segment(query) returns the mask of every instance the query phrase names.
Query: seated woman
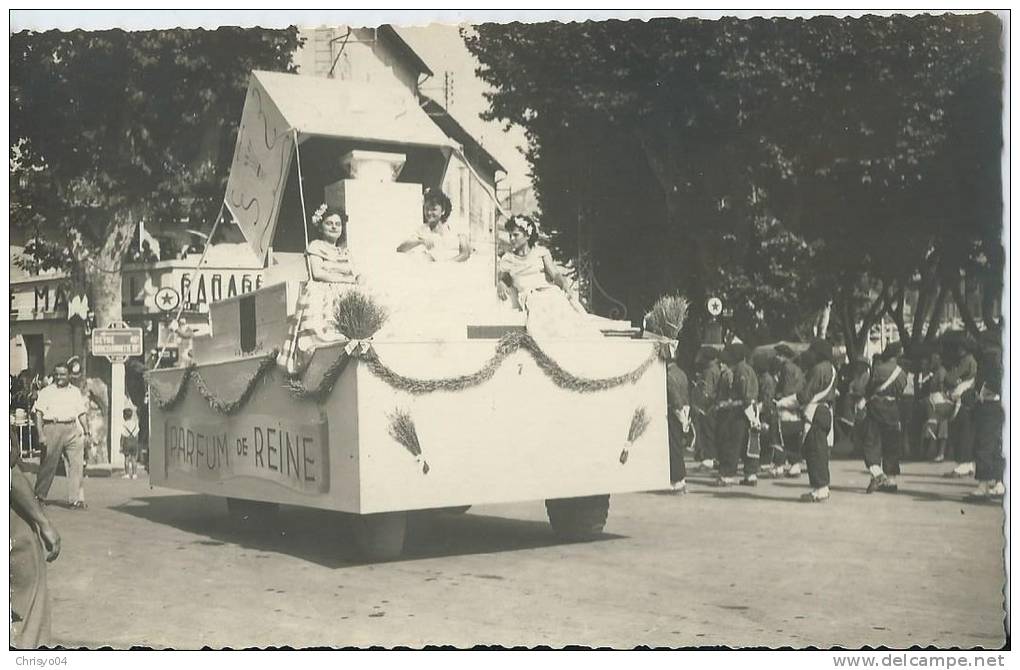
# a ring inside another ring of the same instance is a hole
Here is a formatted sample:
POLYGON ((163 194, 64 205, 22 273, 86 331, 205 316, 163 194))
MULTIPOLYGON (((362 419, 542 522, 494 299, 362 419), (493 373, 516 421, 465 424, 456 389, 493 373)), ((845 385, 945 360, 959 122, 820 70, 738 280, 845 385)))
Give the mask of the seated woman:
MULTIPOLYGON (((501 283, 514 289, 521 307, 527 315, 526 327, 529 334, 537 341, 544 339, 593 339, 602 337, 601 331, 589 321, 587 314, 581 305, 569 295, 569 284, 556 267, 548 249, 538 245, 538 225, 528 216, 517 215, 510 218, 504 226, 510 235, 510 250, 501 257, 498 264, 498 273, 501 283)), ((505 298, 507 294, 501 289, 501 298, 505 298)))
POLYGON ((423 215, 423 224, 412 237, 398 245, 397 251, 403 253, 410 252, 416 249, 421 249, 429 260, 463 262, 470 258, 471 252, 466 236, 456 234, 447 222, 452 210, 452 205, 448 197, 439 190, 428 189, 424 194, 423 215))
POLYGON ((303 287, 297 302, 295 319, 292 323, 288 338, 279 356, 280 363, 292 374, 300 372, 307 363, 317 344, 339 341, 344 337, 334 325, 334 305, 337 299, 351 290, 357 284, 357 277, 350 260, 346 243, 346 227, 348 218, 345 212, 323 204, 311 217, 312 223, 318 228, 321 238, 311 241, 306 250, 306 256, 310 278, 303 287))

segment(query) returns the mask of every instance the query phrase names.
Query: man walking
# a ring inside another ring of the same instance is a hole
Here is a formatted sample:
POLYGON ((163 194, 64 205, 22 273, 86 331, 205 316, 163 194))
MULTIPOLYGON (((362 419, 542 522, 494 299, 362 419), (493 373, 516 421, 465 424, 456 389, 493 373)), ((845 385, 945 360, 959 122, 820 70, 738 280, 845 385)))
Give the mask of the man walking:
POLYGON ((903 445, 903 438, 899 402, 907 383, 906 374, 899 364, 898 357, 902 352, 902 343, 895 342, 888 345, 875 365, 867 389, 867 399, 864 435, 865 464, 872 476, 866 491, 870 494, 876 491, 896 492, 898 488, 896 478, 900 473, 900 462, 903 445))
POLYGON ((804 386, 797 396, 806 429, 803 451, 807 462, 811 491, 801 496, 801 500, 807 502, 823 502, 830 497, 829 451, 833 445, 833 422, 832 403, 835 397, 836 372, 832 362, 831 344, 823 340, 817 339, 811 342, 806 358, 810 366, 804 386))
POLYGON ((88 409, 78 388, 69 385, 69 371, 66 364, 58 364, 54 369, 54 383, 40 390, 34 409, 36 423, 41 443, 46 449, 34 490, 35 496, 43 502, 49 493, 60 459, 65 458, 68 482, 68 503, 72 509, 86 510, 85 502, 79 498, 84 471, 84 439, 88 439, 89 431, 86 413, 88 409))

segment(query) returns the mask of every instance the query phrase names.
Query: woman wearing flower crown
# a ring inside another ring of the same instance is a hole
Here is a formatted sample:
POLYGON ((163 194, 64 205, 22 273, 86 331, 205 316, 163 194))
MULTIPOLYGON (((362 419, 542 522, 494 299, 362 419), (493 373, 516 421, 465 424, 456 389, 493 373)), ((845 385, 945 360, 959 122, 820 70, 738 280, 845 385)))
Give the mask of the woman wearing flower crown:
POLYGON ((348 254, 346 229, 348 218, 343 210, 322 204, 311 217, 312 224, 319 229, 320 238, 310 242, 305 250, 310 278, 304 285, 296 305, 296 315, 280 356, 280 362, 291 373, 296 373, 303 369, 317 345, 340 340, 344 337, 334 325, 334 305, 337 299, 352 289, 357 284, 357 277, 348 254))
MULTIPOLYGON (((510 250, 499 259, 498 272, 501 282, 516 291, 518 302, 527 315, 526 327, 529 334, 538 341, 544 338, 565 339, 583 339, 602 338, 601 331, 591 323, 583 307, 569 295, 569 283, 555 265, 548 249, 537 245, 539 236, 537 224, 528 216, 517 215, 510 218, 504 225, 510 236, 510 250)), ((506 296, 501 285, 501 298, 506 296)))

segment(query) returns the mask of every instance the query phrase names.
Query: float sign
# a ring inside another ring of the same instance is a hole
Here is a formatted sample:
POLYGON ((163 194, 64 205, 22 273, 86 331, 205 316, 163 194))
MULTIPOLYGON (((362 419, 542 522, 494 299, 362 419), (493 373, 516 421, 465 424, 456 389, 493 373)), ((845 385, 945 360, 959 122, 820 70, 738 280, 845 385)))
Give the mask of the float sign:
POLYGON ((163 424, 166 472, 176 471, 211 481, 221 482, 237 478, 269 481, 301 493, 325 493, 329 491, 328 433, 326 421, 307 423, 283 420, 278 416, 240 413, 223 422, 196 421, 188 416, 168 416, 163 424))

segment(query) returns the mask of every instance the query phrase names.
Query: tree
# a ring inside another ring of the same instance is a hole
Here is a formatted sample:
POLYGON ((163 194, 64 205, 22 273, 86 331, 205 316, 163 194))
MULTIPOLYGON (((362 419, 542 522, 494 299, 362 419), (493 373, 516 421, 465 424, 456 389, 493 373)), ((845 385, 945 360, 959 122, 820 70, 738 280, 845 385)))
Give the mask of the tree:
MULTIPOLYGON (((744 340, 782 336, 830 302, 848 346, 861 349, 873 322, 903 307, 910 284, 936 263, 939 284, 965 264, 959 252, 978 230, 957 213, 980 199, 995 201, 998 180, 972 180, 988 187, 965 196, 947 162, 964 145, 956 143, 947 111, 966 99, 967 82, 980 74, 990 81, 1001 75, 998 18, 987 15, 947 16, 675 21, 486 25, 465 34, 467 45, 480 61, 479 75, 494 86, 489 116, 523 125, 528 134, 536 188, 547 226, 556 228, 555 242, 568 254, 589 243, 602 250, 600 274, 631 303, 649 305, 658 293, 681 289, 698 305, 710 291, 734 308, 734 326, 744 340), (577 219, 591 221, 591 240, 578 239, 577 219)), ((995 118, 997 98, 988 86, 971 105, 995 118)), ((923 312, 942 303, 938 292, 927 291, 923 312)), ((988 150, 971 161, 985 166, 988 150)), ((689 321, 696 337, 699 312, 689 321)))
POLYGON ((213 31, 198 30, 17 33, 11 36, 11 129, 10 166, 12 224, 34 240, 25 248, 34 267, 54 267, 69 271, 78 291, 88 292, 99 326, 121 319, 121 270, 123 258, 139 220, 178 223, 184 215, 199 221, 211 221, 220 205, 248 78, 251 69, 289 70, 292 53, 298 45, 296 29, 276 30, 223 28, 213 31))

